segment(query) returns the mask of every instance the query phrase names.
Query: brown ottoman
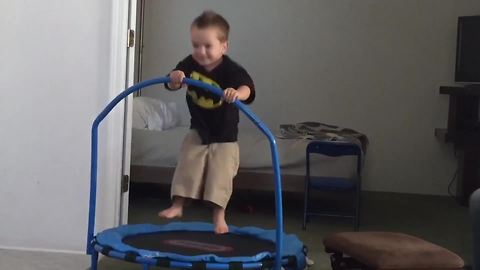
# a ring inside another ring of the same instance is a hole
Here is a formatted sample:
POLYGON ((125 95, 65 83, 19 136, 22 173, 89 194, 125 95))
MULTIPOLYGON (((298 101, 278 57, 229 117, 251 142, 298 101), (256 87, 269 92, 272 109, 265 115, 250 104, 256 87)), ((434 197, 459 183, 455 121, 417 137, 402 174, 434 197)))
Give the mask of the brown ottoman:
POLYGON ((387 232, 344 232, 333 234, 323 239, 326 252, 332 253, 331 258, 332 267, 334 270, 341 269, 380 269, 439 270, 458 270, 463 268, 464 262, 458 255, 444 248, 416 237, 407 234, 387 232))

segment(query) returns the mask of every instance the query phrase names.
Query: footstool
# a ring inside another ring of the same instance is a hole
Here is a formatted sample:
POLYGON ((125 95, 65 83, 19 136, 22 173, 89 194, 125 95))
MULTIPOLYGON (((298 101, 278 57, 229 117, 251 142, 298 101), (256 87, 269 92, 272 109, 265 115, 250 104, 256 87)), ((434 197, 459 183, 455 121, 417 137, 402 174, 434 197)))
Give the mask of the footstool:
POLYGON ((331 261, 332 269, 336 270, 343 269, 348 269, 405 270, 458 270, 463 269, 464 261, 456 254, 444 248, 416 237, 402 233, 384 232, 343 232, 330 235, 323 239, 326 253, 331 253, 330 257, 331 261))

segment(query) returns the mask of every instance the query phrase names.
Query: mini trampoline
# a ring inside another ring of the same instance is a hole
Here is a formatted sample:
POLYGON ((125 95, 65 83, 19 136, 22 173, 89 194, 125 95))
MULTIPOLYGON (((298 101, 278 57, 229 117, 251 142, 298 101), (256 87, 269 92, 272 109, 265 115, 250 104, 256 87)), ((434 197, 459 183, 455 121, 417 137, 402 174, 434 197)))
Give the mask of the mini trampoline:
MULTIPOLYGON (((270 143, 275 182, 276 230, 267 230, 255 227, 238 227, 229 225, 229 234, 215 234, 213 224, 200 222, 173 222, 165 225, 143 224, 125 225, 105 230, 94 235, 96 203, 97 171, 98 127, 101 122, 116 105, 127 96, 141 89, 154 84, 168 83, 170 79, 166 76, 138 83, 127 89, 110 102, 94 121, 92 127, 90 202, 87 242, 87 254, 91 255, 91 269, 96 270, 97 266, 99 253, 109 257, 141 264, 145 270, 153 266, 200 270, 211 269, 228 269, 232 270, 251 269, 269 269, 274 268, 278 270, 282 267, 286 269, 304 269, 306 265, 306 249, 302 242, 294 235, 283 234, 283 221, 282 198, 279 163, 275 139, 269 129, 251 112, 249 108, 239 101, 233 102, 268 138, 270 143)), ((222 96, 223 90, 204 82, 185 78, 183 83, 203 88, 216 94, 222 96)))

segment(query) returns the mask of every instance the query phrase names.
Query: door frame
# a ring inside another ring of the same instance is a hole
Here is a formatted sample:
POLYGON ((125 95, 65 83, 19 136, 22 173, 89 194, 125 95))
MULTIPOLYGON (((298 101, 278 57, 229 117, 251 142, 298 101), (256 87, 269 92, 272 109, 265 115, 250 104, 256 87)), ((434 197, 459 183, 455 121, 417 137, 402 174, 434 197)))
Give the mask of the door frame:
MULTIPOLYGON (((123 176, 126 176, 126 183, 121 184, 126 187, 126 191, 121 189, 120 208, 119 219, 121 224, 128 224, 129 195, 131 155, 131 145, 132 123, 133 96, 129 95, 125 100, 124 117, 124 129, 122 158, 123 157, 122 167, 123 176)), ((137 31, 136 26, 137 18, 136 20, 137 10, 137 0, 128 0, 128 12, 127 35, 126 63, 125 64, 126 68, 125 89, 131 86, 136 82, 135 77, 136 43, 136 33, 137 31), (128 40, 133 32, 133 38, 129 42, 128 40)))
MULTIPOLYGON (((122 191, 122 183, 125 176, 129 177, 130 173, 131 136, 132 116, 132 95, 130 95, 117 105, 111 121, 108 137, 111 140, 112 150, 111 156, 114 161, 111 171, 116 183, 110 187, 109 193, 113 195, 113 210, 114 212, 113 221, 114 227, 128 223, 129 182, 127 185, 127 191, 122 191)), ((111 49, 112 47, 110 65, 111 69, 110 88, 109 96, 113 99, 122 91, 130 86, 134 84, 135 44, 129 47, 129 29, 135 30, 136 22, 136 8, 137 4, 136 0, 120 0, 118 1, 112 1, 112 10, 111 49)))

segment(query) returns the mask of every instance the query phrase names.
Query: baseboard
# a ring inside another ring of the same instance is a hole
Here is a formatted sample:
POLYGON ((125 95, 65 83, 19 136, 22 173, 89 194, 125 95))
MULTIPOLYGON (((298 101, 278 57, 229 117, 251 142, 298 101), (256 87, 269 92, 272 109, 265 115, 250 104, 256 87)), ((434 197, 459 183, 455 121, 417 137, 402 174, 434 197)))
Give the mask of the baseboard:
POLYGON ((9 250, 25 251, 38 252, 54 253, 73 254, 85 255, 86 253, 85 251, 65 250, 56 249, 36 248, 21 247, 11 246, 6 246, 0 245, 0 249, 9 250))

